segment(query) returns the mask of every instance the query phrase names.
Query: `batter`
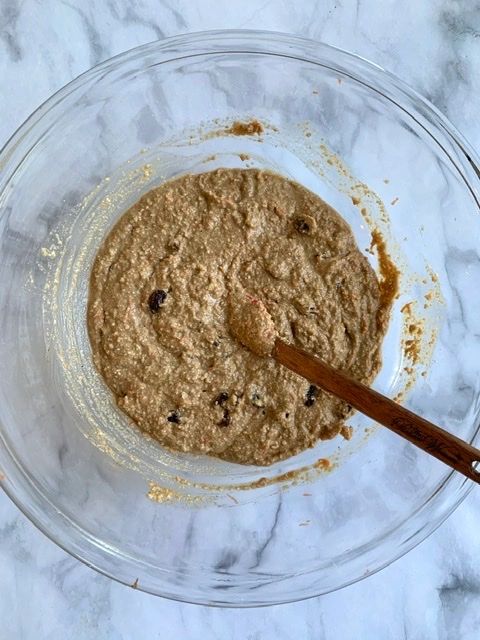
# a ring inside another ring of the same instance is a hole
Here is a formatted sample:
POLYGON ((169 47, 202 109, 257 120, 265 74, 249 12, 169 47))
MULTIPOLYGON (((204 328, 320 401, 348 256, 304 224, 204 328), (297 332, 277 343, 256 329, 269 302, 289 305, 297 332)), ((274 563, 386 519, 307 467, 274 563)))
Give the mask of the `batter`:
POLYGON ((321 199, 298 184, 273 173, 252 169, 222 169, 202 174, 181 176, 148 193, 119 220, 100 248, 92 270, 88 311, 88 326, 95 364, 114 394, 118 405, 139 427, 167 447, 180 451, 202 453, 243 464, 266 465, 286 458, 338 434, 350 435, 344 421, 351 413, 351 406, 307 383, 268 357, 276 335, 311 352, 368 384, 380 367, 380 348, 388 319, 390 299, 383 299, 375 272, 357 247, 351 230, 339 215, 321 199))

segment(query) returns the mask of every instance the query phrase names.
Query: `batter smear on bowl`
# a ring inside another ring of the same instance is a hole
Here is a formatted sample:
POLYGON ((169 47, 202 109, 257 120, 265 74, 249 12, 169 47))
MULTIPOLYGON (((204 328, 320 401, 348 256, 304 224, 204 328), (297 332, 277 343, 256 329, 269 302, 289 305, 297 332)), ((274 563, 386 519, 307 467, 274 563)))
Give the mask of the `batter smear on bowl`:
POLYGON ((385 295, 372 267, 357 247, 350 227, 330 206, 302 186, 279 175, 255 169, 219 169, 208 173, 181 176, 150 192, 122 216, 103 242, 92 269, 88 310, 88 326, 95 364, 114 394, 118 405, 139 427, 167 447, 186 452, 197 452, 244 464, 267 465, 286 458, 340 433, 350 436, 345 423, 352 407, 312 386, 268 357, 276 335, 313 353, 367 384, 373 379, 381 364, 380 349, 388 321, 392 295, 385 295))

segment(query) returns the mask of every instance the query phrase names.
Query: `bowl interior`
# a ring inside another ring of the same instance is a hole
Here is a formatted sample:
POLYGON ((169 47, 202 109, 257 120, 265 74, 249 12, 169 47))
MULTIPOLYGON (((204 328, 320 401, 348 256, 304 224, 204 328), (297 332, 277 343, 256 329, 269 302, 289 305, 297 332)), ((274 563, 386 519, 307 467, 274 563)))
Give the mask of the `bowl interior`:
POLYGON ((267 468, 244 467, 197 456, 174 454, 140 435, 118 410, 91 363, 85 320, 89 270, 101 240, 121 214, 147 190, 181 173, 206 171, 219 166, 269 168, 294 179, 319 194, 348 220, 362 249, 378 270, 378 260, 370 248, 372 229, 379 230, 403 275, 383 351, 383 366, 374 387, 469 441, 475 440, 479 410, 480 304, 474 291, 480 276, 477 177, 460 140, 440 117, 400 83, 372 65, 340 51, 287 36, 253 33, 189 35, 133 50, 90 71, 53 97, 22 127, 3 152, 4 171, 0 181, 0 305, 2 309, 0 351, 0 469, 5 475, 4 487, 27 514, 60 545, 108 575, 151 592, 194 602, 240 605, 280 602, 324 593, 361 578, 395 559, 434 529, 466 493, 469 484, 436 461, 359 415, 353 417, 354 439, 319 443, 314 449, 267 468), (263 135, 234 136, 227 133, 232 121, 253 119, 263 122, 263 135), (326 458, 334 465, 327 473, 318 460, 326 458))

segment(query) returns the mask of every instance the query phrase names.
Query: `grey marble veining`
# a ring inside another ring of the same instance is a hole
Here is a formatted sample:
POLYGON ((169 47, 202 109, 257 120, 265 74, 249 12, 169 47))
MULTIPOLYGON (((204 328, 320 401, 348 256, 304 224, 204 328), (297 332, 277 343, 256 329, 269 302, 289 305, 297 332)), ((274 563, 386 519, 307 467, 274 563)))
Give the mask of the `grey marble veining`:
MULTIPOLYGON (((220 610, 170 602, 127 589, 90 570, 51 543, 0 493, 0 640, 62 639, 70 635, 77 640, 149 638, 174 639, 224 638, 257 640, 273 638, 340 639, 477 640, 480 632, 480 490, 474 491, 447 522, 420 546, 382 572, 337 593, 296 604, 257 610, 220 610)), ((478 118, 480 87, 480 4, 467 1, 434 0, 422 3, 401 3, 387 0, 380 5, 372 0, 305 1, 293 4, 287 0, 245 0, 241 3, 218 0, 195 2, 184 0, 107 0, 102 4, 87 0, 2 0, 0 7, 0 144, 4 143, 27 116, 53 92, 90 67, 121 51, 162 37, 190 31, 221 28, 254 28, 287 31, 321 40, 354 51, 393 71, 432 101, 450 119, 476 148, 480 150, 480 125, 478 118)), ((272 518, 272 530, 281 515, 281 503, 272 518)), ((219 560, 228 566, 236 559, 227 555, 219 560)))

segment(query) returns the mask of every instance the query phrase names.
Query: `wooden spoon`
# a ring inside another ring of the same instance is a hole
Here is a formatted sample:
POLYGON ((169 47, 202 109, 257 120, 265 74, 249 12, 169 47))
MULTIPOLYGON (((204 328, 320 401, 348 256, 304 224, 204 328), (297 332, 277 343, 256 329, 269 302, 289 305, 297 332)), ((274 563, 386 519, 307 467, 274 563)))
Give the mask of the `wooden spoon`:
POLYGON ((277 338, 272 355, 276 361, 328 392, 340 398, 374 420, 385 426, 470 479, 480 484, 480 471, 475 468, 480 466, 480 450, 417 415, 388 398, 326 364, 316 357, 277 338))

